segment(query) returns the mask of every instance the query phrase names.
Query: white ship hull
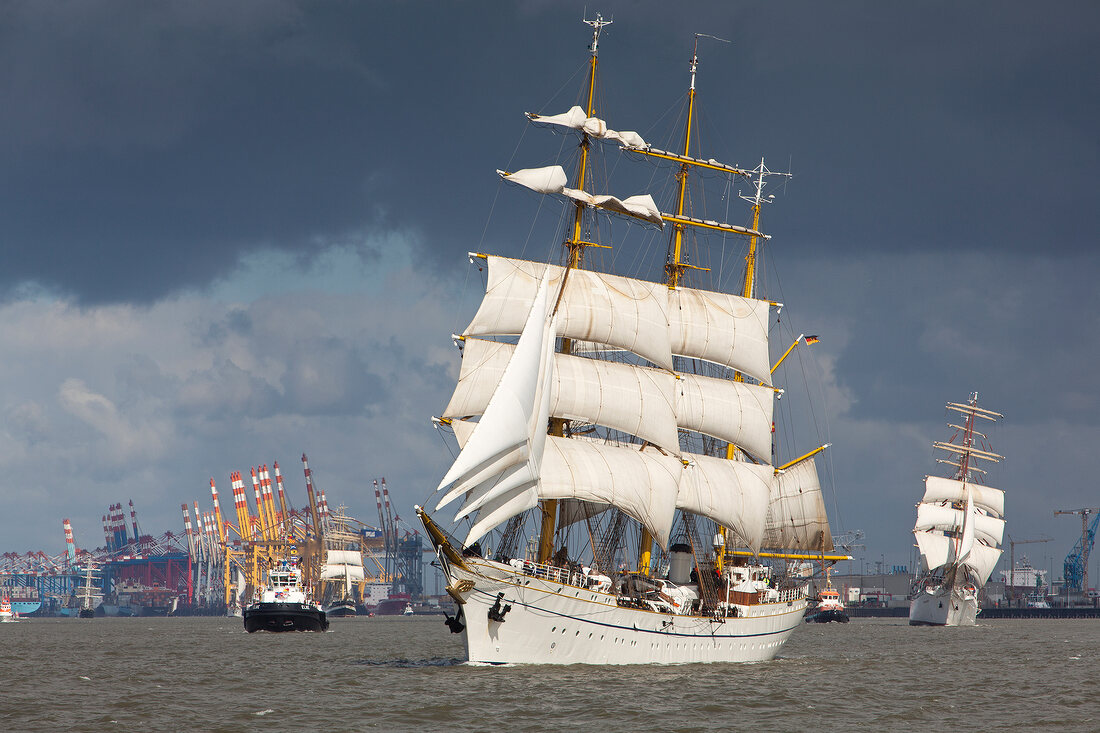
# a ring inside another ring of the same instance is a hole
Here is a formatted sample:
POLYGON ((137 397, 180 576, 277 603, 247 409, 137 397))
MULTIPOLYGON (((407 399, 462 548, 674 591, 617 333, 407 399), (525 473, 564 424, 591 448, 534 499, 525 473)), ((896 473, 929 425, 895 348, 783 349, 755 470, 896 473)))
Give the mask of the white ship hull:
POLYGON ((909 618, 910 625, 958 626, 975 626, 978 609, 976 594, 964 590, 939 587, 921 590, 911 602, 909 618))
POLYGON ((449 580, 463 601, 461 614, 469 661, 483 663, 584 664, 674 664, 708 662, 750 662, 771 660, 801 621, 807 604, 803 591, 790 591, 779 602, 740 606, 738 617, 713 618, 670 614, 619 606, 616 596, 528 575, 500 563, 470 558, 467 571, 448 563, 449 580), (489 619, 493 607, 504 615, 502 622, 489 619))

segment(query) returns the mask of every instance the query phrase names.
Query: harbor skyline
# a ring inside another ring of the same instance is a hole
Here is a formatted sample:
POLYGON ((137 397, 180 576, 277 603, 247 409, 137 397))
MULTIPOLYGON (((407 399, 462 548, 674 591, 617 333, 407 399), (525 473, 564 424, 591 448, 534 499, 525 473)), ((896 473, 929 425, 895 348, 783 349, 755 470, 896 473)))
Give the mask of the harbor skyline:
MULTIPOLYGON (((297 507, 305 500, 296 457, 308 452, 318 483, 366 522, 374 517, 372 479, 385 476, 403 519, 436 485, 450 458, 428 420, 445 406, 460 361, 449 335, 467 318, 438 293, 465 291, 473 307, 481 278, 464 253, 493 246, 518 253, 522 243, 483 240, 484 211, 506 200, 486 159, 508 166, 527 111, 564 112, 573 98, 544 92, 566 86, 583 60, 582 4, 438 7, 414 18, 409 6, 322 8, 297 3, 134 7, 105 1, 83 6, 12 5, 6 12, 0 126, 8 142, 0 166, 0 288, 0 424, 6 509, 0 528, 3 551, 63 550, 62 517, 71 517, 79 547, 102 545, 100 518, 108 504, 133 500, 149 532, 178 528, 180 502, 209 502, 208 478, 279 460, 297 507), (541 39, 575 38, 575 53, 532 53, 541 39), (500 65, 523 64, 525 87, 500 86, 500 65)), ((1096 84, 1098 10, 1086 3, 1064 3, 1038 17, 1023 2, 886 8, 801 4, 701 8, 688 20, 668 22, 660 4, 643 2, 592 8, 615 20, 601 43, 602 117, 653 123, 683 99, 693 32, 731 39, 702 48, 698 83, 706 146, 716 157, 795 173, 762 217, 778 260, 783 316, 821 339, 806 352, 819 371, 829 437, 827 503, 835 531, 863 529, 868 562, 910 558, 912 514, 925 474, 939 473, 930 444, 945 437, 944 401, 964 401, 973 390, 1007 417, 989 436, 994 450, 1011 457, 990 474, 1010 494, 1008 535, 1053 537, 1038 553, 1063 558, 1080 534, 1079 522, 1052 512, 1100 505, 1091 446, 1100 435, 1092 373, 1098 308, 1096 84), (730 127, 707 128, 706 119, 736 119, 730 127)))

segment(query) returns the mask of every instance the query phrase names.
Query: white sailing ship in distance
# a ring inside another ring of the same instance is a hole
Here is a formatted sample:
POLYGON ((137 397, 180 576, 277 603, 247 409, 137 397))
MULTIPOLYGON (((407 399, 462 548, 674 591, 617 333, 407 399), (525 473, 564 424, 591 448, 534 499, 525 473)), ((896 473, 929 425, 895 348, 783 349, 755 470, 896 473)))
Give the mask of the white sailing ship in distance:
POLYGON ((335 586, 328 589, 325 611, 330 615, 356 615, 356 607, 353 590, 366 578, 361 551, 330 549, 326 551, 326 561, 321 570, 319 579, 335 586))
POLYGON ((822 497, 815 457, 827 444, 779 466, 774 436, 775 370, 803 339, 801 335, 773 366, 768 337, 780 304, 761 297, 756 262, 767 236, 758 231, 768 168, 747 170, 690 155, 698 55, 692 56, 683 145, 679 153, 656 149, 634 132, 618 132, 594 114, 600 32, 609 23, 597 15, 592 30, 585 105, 557 115, 527 114, 533 124, 579 136, 577 172, 571 187, 563 166, 499 172, 503 179, 565 202, 565 250, 560 264, 471 253, 488 270, 485 296, 472 322, 459 337, 464 356, 456 391, 438 423, 452 430, 461 450, 437 488, 433 513, 460 499, 455 521, 463 527, 462 539, 449 535, 422 507, 417 507, 459 611, 446 621, 454 633, 464 633, 470 661, 493 663, 659 663, 757 661, 771 659, 804 617, 811 563, 837 561, 822 497), (676 178, 673 213, 662 212, 648 193, 621 198, 595 193, 592 156, 613 145, 621 153, 672 168, 676 178), (597 270, 594 260, 606 251, 600 222, 607 216, 623 217, 656 237, 668 232, 667 252, 647 271, 656 281, 597 270), (752 188, 753 225, 746 227, 695 216, 687 179, 703 172, 729 184, 743 178, 752 188), (688 261, 697 240, 708 233, 746 246, 745 274, 736 294, 692 287, 693 282, 722 274, 688 261), (537 525, 538 538, 521 554, 519 538, 528 520, 537 525), (479 541, 495 530, 495 553, 482 553, 479 541))
POLYGON ((916 581, 911 596, 909 621, 911 625, 958 626, 975 625, 979 611, 978 596, 1000 558, 1004 529, 1004 491, 979 483, 986 472, 977 465, 978 461, 999 462, 1003 457, 988 450, 985 435, 974 428, 977 420, 995 421, 1004 415, 978 407, 978 394, 974 392, 966 404, 948 403, 945 408, 964 416, 963 425, 948 424, 957 431, 950 442, 934 442, 934 447, 947 452, 949 457, 936 460, 953 468, 950 478, 931 476, 925 477, 925 492, 917 508, 917 518, 913 531, 920 557, 920 575, 916 581))

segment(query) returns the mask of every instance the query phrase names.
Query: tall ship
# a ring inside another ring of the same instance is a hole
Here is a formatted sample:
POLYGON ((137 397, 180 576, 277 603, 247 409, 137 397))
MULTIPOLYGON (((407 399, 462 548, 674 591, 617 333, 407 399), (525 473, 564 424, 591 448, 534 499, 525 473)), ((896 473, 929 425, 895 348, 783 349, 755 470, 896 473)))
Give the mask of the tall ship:
POLYGON ((327 598, 324 604, 326 614, 330 617, 344 617, 357 615, 356 607, 357 603, 353 591, 365 578, 362 553, 358 551, 329 549, 326 553, 326 561, 321 571, 320 580, 325 581, 327 598))
POLYGON ((1004 527, 1004 491, 983 484, 985 470, 979 467, 978 461, 999 462, 1004 457, 990 451, 986 436, 974 427, 979 420, 994 422, 1004 415, 978 407, 978 395, 975 391, 966 403, 947 403, 946 409, 962 416, 962 425, 948 424, 956 431, 948 442, 934 442, 934 447, 948 455, 935 460, 951 467, 950 477, 926 476, 924 494, 917 508, 917 518, 913 531, 920 558, 920 573, 912 589, 909 619, 910 625, 973 626, 980 610, 978 597, 1000 558, 1004 527))
POLYGON ((616 664, 761 661, 772 659, 803 618, 814 564, 838 561, 815 465, 823 444, 786 462, 776 459, 793 448, 775 432, 778 368, 797 346, 817 339, 799 335, 778 361, 772 362, 769 335, 779 331, 780 304, 763 296, 757 270, 768 236, 759 231, 764 186, 773 174, 763 163, 749 171, 693 152, 699 39, 696 35, 680 141, 674 150, 656 149, 635 132, 619 132, 596 115, 598 50, 604 19, 595 16, 581 102, 560 115, 527 114, 532 125, 567 136, 561 150, 575 152, 572 181, 562 165, 498 172, 502 179, 561 202, 560 226, 548 235, 553 251, 544 262, 471 252, 471 261, 487 271, 485 295, 471 324, 456 338, 463 355, 456 391, 436 425, 452 433, 460 450, 428 506, 415 508, 434 546, 457 612, 445 619, 452 632, 464 635, 469 661, 488 663, 616 664), (649 193, 620 198, 591 192, 606 186, 595 175, 615 164, 598 159, 606 151, 668 174, 670 206, 662 211, 649 193), (751 227, 714 219, 697 195, 707 178, 731 200, 735 193, 752 205, 751 227), (450 531, 432 516, 457 501, 459 505, 450 531), (746 267, 730 267, 730 247, 740 247, 746 267), (625 245, 611 244, 619 231, 627 234, 625 245), (732 188, 737 181, 752 191, 746 196, 732 188))

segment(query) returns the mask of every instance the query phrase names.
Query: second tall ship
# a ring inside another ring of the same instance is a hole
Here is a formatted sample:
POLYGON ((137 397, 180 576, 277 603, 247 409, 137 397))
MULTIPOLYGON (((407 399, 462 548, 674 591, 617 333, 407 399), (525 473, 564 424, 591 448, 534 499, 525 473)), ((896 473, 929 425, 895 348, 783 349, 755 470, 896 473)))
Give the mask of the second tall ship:
POLYGON ((633 132, 617 132, 595 114, 598 45, 605 20, 594 19, 584 104, 559 115, 527 114, 534 125, 576 136, 576 173, 571 183, 562 165, 499 173, 504 180, 564 202, 564 248, 557 264, 470 253, 487 271, 486 293, 474 320, 459 337, 464 356, 456 391, 438 423, 453 431, 461 450, 438 487, 433 513, 460 498, 461 539, 448 532, 420 506, 416 509, 432 540, 458 611, 446 624, 465 638, 469 660, 488 663, 614 664, 760 661, 771 659, 802 621, 813 566, 847 557, 835 554, 815 461, 825 444, 784 463, 775 430, 776 370, 797 345, 817 339, 799 337, 773 365, 768 334, 777 327, 780 304, 763 298, 757 276, 759 252, 767 238, 758 228, 768 168, 745 170, 691 154, 698 55, 692 57, 683 144, 676 152, 654 148, 633 132), (593 156, 608 142, 626 156, 673 168, 672 213, 662 212, 649 194, 618 198, 598 193, 593 156), (696 175, 751 187, 752 227, 712 220, 687 184, 696 175), (609 215, 642 231, 616 262, 635 266, 639 277, 610 274, 609 215), (746 268, 723 268, 731 238, 744 246, 746 268), (722 240, 710 251, 696 241, 708 236, 722 240), (493 551, 480 545, 493 536, 493 551))
POLYGON ((974 427, 978 420, 995 421, 1004 415, 978 407, 978 394, 973 393, 967 403, 946 403, 947 410, 963 416, 962 425, 949 425, 957 431, 949 442, 934 442, 934 447, 947 453, 949 457, 936 460, 952 467, 951 477, 928 476, 925 480, 925 492, 917 508, 917 518, 913 531, 920 557, 921 571, 912 591, 909 620, 910 625, 974 626, 979 610, 978 595, 988 580, 1002 553, 1001 546, 1004 530, 1004 491, 980 483, 985 471, 978 466, 978 461, 997 462, 1004 457, 987 450, 986 436, 974 427))

